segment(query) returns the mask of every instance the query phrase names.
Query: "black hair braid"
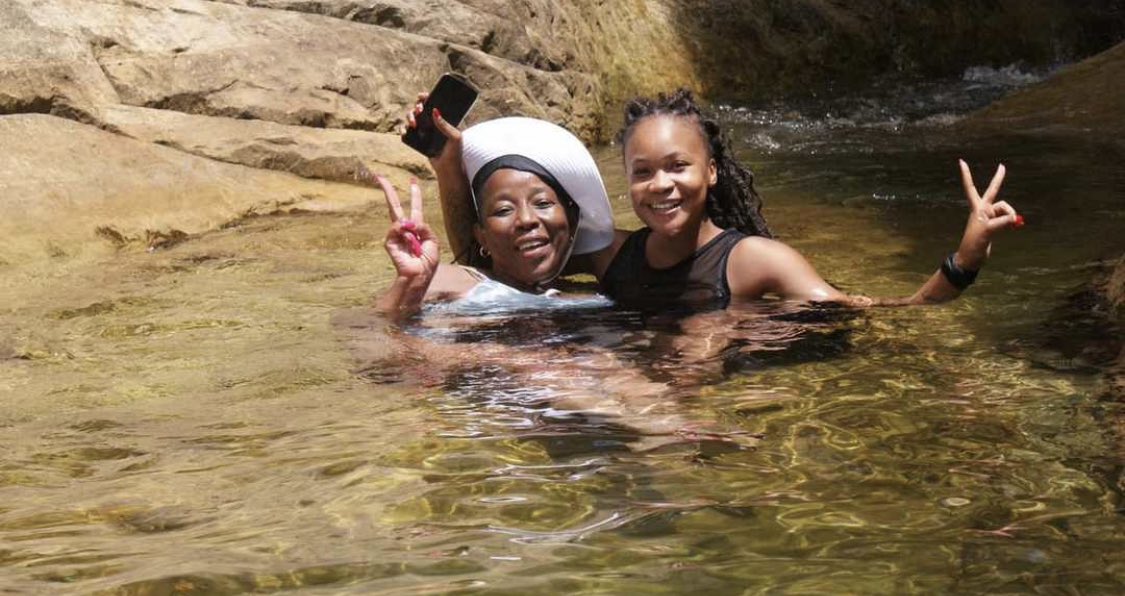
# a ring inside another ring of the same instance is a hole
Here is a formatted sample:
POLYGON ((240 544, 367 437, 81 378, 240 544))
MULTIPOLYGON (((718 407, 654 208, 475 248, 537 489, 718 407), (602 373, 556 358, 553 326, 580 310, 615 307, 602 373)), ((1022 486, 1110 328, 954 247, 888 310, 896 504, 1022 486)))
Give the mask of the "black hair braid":
POLYGON ((733 155, 729 141, 716 121, 706 116, 695 100, 690 90, 682 88, 670 95, 659 94, 657 98, 635 98, 625 105, 625 119, 624 126, 617 136, 618 142, 624 144, 637 123, 645 118, 656 115, 669 115, 690 118, 696 122, 707 143, 711 158, 715 160, 717 171, 717 183, 708 191, 707 204, 707 214, 714 224, 723 229, 737 229, 747 234, 773 238, 772 234, 762 213, 762 201, 754 186, 754 177, 752 171, 738 162, 733 155))

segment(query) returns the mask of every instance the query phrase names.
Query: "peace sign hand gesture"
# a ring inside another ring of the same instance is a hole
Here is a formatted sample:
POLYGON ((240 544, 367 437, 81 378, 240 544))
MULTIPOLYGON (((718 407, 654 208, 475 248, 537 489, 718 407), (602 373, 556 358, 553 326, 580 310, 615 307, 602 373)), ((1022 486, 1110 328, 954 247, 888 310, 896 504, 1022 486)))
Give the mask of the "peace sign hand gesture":
POLYGON ((391 224, 385 239, 384 246, 394 265, 399 278, 412 284, 429 284, 436 272, 439 262, 439 246, 437 237, 429 226, 424 223, 422 193, 416 179, 411 179, 411 212, 409 218, 404 217, 403 209, 395 188, 385 177, 361 170, 359 176, 363 179, 377 183, 384 193, 391 220, 391 224))
POLYGON ((978 193, 968 165, 965 161, 959 160, 962 183, 971 211, 961 242, 956 254, 957 265, 963 269, 972 271, 979 270, 990 253, 992 236, 999 231, 1011 228, 1021 228, 1024 224, 1023 217, 1017 214, 1016 210, 1005 201, 996 200, 1006 173, 1005 167, 1001 164, 998 168, 983 196, 978 193))

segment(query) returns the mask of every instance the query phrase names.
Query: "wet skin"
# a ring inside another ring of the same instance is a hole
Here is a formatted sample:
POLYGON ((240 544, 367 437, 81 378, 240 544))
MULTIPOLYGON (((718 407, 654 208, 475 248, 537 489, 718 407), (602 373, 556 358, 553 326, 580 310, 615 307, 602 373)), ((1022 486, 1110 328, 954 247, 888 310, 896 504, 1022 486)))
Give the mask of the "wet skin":
POLYGON ((515 287, 527 289, 553 279, 564 266, 571 250, 573 235, 564 206, 554 190, 534 174, 510 169, 500 169, 490 176, 485 185, 479 223, 474 230, 477 241, 491 256, 493 264, 492 271, 496 278, 515 287))
POLYGON ((638 216, 657 235, 669 237, 689 236, 694 243, 706 216, 706 201, 708 189, 717 181, 716 167, 697 124, 690 119, 672 116, 656 116, 646 118, 637 123, 627 139, 624 154, 626 171, 633 208, 638 216))

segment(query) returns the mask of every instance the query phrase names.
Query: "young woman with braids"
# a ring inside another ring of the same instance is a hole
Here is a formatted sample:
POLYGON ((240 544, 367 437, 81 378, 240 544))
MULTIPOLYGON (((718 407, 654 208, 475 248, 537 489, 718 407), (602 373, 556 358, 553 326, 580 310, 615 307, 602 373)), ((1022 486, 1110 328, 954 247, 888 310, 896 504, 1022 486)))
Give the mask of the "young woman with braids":
POLYGON ((993 235, 1003 229, 1022 226, 1023 220, 1008 203, 995 200, 1006 172, 1001 164, 983 196, 977 193, 966 162, 959 162, 965 193, 972 209, 961 243, 942 265, 912 296, 896 299, 878 299, 846 295, 824 281, 798 252, 774 239, 761 213, 761 200, 753 186, 753 174, 735 160, 718 124, 703 113, 688 90, 680 90, 670 96, 632 100, 625 108, 625 126, 619 135, 633 209, 647 227, 622 237, 620 230, 614 244, 594 258, 603 293, 625 308, 656 308, 679 305, 694 307, 725 307, 734 299, 755 299, 770 295, 793 301, 842 303, 856 306, 935 303, 953 299, 966 289, 988 256, 993 235))

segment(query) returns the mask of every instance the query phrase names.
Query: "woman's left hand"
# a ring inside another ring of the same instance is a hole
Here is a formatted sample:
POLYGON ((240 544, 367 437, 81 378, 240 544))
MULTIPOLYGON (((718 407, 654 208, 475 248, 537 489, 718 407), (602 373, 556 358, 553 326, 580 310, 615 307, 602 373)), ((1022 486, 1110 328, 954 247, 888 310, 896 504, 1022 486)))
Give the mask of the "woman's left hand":
POLYGON ((957 266, 963 269, 973 271, 980 269, 989 256, 993 235, 1002 230, 1023 227, 1024 220, 1007 201, 996 201, 1006 173, 1005 168, 1001 163, 984 194, 979 194, 973 180, 968 164, 964 160, 959 160, 962 181, 966 197, 970 205, 971 212, 955 258, 957 266))

